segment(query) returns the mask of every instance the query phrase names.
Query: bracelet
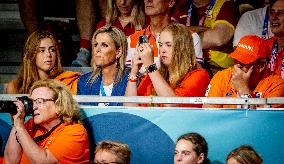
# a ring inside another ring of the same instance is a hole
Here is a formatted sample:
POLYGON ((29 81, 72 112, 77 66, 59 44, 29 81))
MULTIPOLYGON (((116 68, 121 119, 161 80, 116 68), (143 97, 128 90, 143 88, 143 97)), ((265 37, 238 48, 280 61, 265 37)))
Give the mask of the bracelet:
POLYGON ((152 64, 147 67, 146 68, 146 72, 148 73, 152 73, 158 70, 157 69, 156 63, 154 63, 152 64))
POLYGON ((251 98, 253 97, 249 94, 243 94, 239 96, 242 98, 251 98))
POLYGON ((17 137, 17 131, 15 131, 15 133, 16 141, 21 145, 17 137))
POLYGON ((130 74, 128 76, 128 81, 131 82, 137 82, 138 81, 138 77, 136 76, 134 76, 130 74))

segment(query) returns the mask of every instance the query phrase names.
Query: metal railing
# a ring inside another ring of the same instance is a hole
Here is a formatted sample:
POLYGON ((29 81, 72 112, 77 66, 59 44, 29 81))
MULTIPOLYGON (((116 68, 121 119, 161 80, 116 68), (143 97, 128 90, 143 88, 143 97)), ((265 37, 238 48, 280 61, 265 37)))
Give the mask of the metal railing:
MULTIPOLYGON (((80 103, 87 102, 94 102, 103 103, 110 102, 133 103, 138 103, 143 104, 141 103, 150 104, 218 104, 229 105, 231 104, 248 106, 249 105, 263 105, 263 106, 268 108, 273 104, 284 104, 284 97, 262 98, 236 98, 214 97, 170 97, 148 96, 103 96, 81 95, 77 95, 73 97, 80 103)), ((0 100, 15 100, 17 96, 18 97, 23 96, 23 94, 0 94, 0 100)))

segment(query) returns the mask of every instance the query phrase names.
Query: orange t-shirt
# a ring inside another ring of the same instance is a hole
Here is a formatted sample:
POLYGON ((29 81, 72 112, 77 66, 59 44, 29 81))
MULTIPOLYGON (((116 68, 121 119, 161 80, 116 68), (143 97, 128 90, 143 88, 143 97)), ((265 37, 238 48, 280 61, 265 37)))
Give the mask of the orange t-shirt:
MULTIPOLYGON (((208 87, 208 97, 238 97, 238 94, 231 81, 232 73, 232 68, 229 68, 222 71, 217 72, 215 76, 212 79, 209 86, 208 87)), ((273 74, 267 77, 262 78, 262 79, 258 84, 254 90, 252 92, 252 97, 257 98, 279 97, 283 97, 284 95, 284 80, 278 75, 273 74)), ((213 105, 214 107, 219 108, 237 108, 237 105, 213 105)), ((272 105, 272 107, 284 107, 281 105, 272 105)))
MULTIPOLYGON (((63 123, 56 128, 50 135, 50 136, 43 140, 37 143, 40 147, 44 149, 48 149, 55 157, 60 163, 90 163, 90 159, 89 144, 87 132, 81 124, 77 123, 71 124, 63 123)), ((27 129, 32 138, 42 135, 44 133, 41 128, 34 126, 33 119, 30 119, 26 124, 27 129)), ((31 163, 24 152, 20 163, 25 164, 31 163)))
MULTIPOLYGON (((187 74, 181 82, 179 86, 176 88, 174 88, 175 95, 181 97, 203 97, 205 94, 206 89, 210 81, 210 77, 207 71, 203 69, 197 69, 187 73, 187 74)), ((153 85, 149 76, 150 75, 146 75, 142 80, 139 86, 138 85, 137 94, 140 96, 148 96, 152 95, 153 85)), ((203 105, 196 104, 198 105, 192 104, 180 104, 178 106, 196 107, 200 107, 203 105)), ((140 105, 143 106, 147 106, 149 105, 143 104, 140 105)))

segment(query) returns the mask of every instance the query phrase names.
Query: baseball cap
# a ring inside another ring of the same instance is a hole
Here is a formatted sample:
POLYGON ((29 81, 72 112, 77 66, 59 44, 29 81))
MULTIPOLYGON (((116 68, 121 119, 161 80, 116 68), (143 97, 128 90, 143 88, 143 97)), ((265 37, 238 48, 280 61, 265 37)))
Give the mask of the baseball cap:
POLYGON ((243 37, 242 37, 239 42, 235 50, 228 56, 235 59, 244 64, 248 64, 252 63, 258 59, 261 58, 270 58, 269 48, 265 40, 255 35, 247 35, 243 37))

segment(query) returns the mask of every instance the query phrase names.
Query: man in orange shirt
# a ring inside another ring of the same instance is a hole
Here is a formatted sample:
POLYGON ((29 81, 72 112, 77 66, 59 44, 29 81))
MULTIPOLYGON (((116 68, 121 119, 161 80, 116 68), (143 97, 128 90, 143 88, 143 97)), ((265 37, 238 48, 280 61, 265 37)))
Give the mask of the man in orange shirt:
MULTIPOLYGON (((234 58, 235 62, 233 67, 219 72, 213 77, 207 89, 206 96, 211 97, 248 97, 256 98, 279 97, 284 97, 284 80, 278 75, 273 74, 269 75, 265 73, 266 66, 267 66, 269 61, 270 55, 268 46, 265 41, 261 38, 255 35, 247 35, 241 39, 236 48, 234 52, 230 54, 230 57, 234 58)), ((203 105, 203 107, 231 108, 242 107, 236 105, 203 105)), ((273 107, 279 107, 279 105, 273 105, 273 107)))

